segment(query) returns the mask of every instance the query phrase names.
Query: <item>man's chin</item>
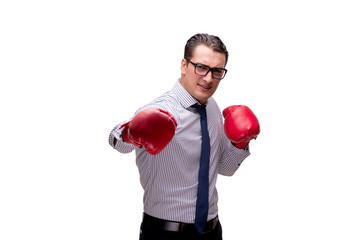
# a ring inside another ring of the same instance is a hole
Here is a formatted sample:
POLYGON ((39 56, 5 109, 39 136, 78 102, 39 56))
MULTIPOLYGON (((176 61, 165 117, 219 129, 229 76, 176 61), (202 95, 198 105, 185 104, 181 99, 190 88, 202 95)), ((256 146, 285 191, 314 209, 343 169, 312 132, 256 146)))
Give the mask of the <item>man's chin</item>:
POLYGON ((199 93, 195 99, 202 104, 205 104, 207 101, 211 96, 212 95, 206 95, 202 94, 200 95, 199 93))

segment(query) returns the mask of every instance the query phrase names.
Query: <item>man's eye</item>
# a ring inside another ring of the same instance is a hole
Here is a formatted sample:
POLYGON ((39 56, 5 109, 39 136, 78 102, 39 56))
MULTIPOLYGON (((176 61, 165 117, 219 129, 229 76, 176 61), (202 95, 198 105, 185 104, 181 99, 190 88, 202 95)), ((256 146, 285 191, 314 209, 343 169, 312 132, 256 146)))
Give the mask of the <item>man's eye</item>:
POLYGON ((224 72, 224 70, 219 69, 215 69, 213 70, 214 74, 220 75, 221 76, 224 72))
POLYGON ((208 70, 208 67, 206 66, 198 65, 198 69, 204 71, 208 70))

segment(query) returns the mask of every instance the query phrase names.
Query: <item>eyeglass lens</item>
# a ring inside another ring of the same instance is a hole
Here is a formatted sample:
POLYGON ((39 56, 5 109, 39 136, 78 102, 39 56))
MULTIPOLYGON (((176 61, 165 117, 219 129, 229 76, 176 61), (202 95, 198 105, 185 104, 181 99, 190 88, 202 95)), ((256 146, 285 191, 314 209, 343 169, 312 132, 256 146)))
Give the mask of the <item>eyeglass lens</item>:
POLYGON ((226 71, 224 69, 218 68, 214 68, 210 69, 210 67, 205 65, 200 64, 196 64, 195 68, 195 72, 196 74, 204 76, 207 75, 210 70, 212 71, 212 74, 214 78, 218 79, 222 79, 224 76, 226 71))

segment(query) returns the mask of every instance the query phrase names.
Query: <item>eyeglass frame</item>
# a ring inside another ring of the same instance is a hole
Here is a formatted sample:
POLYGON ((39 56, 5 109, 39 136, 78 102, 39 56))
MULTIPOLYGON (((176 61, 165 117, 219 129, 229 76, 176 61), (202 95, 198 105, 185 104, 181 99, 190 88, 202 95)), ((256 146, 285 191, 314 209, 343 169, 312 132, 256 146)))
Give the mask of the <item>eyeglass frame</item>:
POLYGON ((227 72, 227 69, 223 68, 216 68, 218 67, 211 68, 211 67, 204 64, 199 63, 195 63, 189 60, 186 60, 186 61, 191 63, 194 67, 194 73, 197 75, 201 76, 205 76, 211 71, 212 74, 212 78, 219 80, 222 80, 225 76, 227 72), (196 67, 199 65, 209 68, 207 72, 203 75, 196 72, 196 67), (217 69, 224 70, 224 74, 223 74, 222 78, 218 78, 214 77, 213 71, 215 68, 215 70, 217 69))

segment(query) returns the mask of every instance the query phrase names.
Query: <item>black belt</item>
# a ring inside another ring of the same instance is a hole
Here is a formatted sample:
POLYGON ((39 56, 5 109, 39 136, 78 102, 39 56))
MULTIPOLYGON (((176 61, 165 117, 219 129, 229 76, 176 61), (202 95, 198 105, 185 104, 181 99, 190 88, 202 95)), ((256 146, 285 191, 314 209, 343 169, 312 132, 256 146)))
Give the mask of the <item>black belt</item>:
MULTIPOLYGON (((185 223, 179 222, 169 221, 153 217, 145 213, 144 212, 143 219, 143 223, 147 226, 161 229, 166 231, 179 232, 191 232, 196 231, 194 224, 185 223)), ((213 230, 216 226, 218 222, 218 216, 213 219, 208 221, 204 230, 202 234, 207 233, 213 230)))

